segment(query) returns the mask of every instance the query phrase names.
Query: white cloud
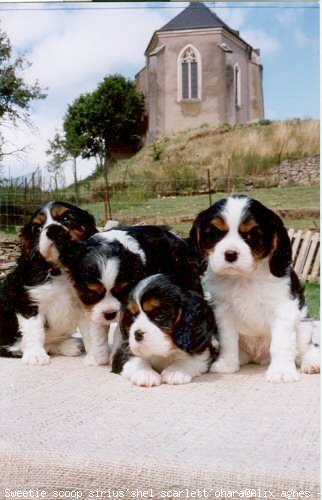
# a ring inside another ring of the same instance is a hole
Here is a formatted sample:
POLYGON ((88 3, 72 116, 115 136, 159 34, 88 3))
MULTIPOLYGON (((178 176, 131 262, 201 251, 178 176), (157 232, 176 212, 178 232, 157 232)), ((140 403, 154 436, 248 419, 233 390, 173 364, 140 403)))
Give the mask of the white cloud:
MULTIPOLYGON (((38 130, 38 134, 31 134, 26 128, 14 132, 4 131, 5 138, 18 147, 27 144, 32 144, 22 163, 11 156, 5 161, 6 166, 11 165, 12 175, 21 175, 25 172, 33 171, 38 165, 44 166, 47 161, 45 152, 48 147, 48 139, 52 138, 56 129, 61 126, 62 119, 68 105, 81 93, 93 90, 99 81, 109 73, 120 72, 131 77, 145 64, 144 51, 155 29, 159 28, 180 11, 163 9, 116 9, 115 5, 123 8, 126 4, 120 4, 97 4, 88 8, 74 11, 55 11, 49 5, 42 11, 29 4, 30 10, 18 12, 1 11, 1 27, 8 35, 15 52, 26 52, 26 57, 33 65, 25 71, 24 77, 27 82, 34 83, 38 79, 42 87, 48 87, 48 98, 44 101, 34 104, 35 111, 32 115, 32 119, 38 130), (114 8, 98 9, 102 5, 114 8)), ((88 166, 88 162, 82 162, 80 167, 82 178, 92 170, 93 165, 88 166)), ((25 9, 28 4, 20 5, 25 9)), ((145 6, 137 3, 136 7, 145 6)))
POLYGON ((235 30, 240 30, 242 26, 244 26, 246 22, 247 18, 246 14, 245 9, 239 8, 233 7, 235 8, 223 8, 229 4, 220 3, 220 8, 216 9, 216 5, 213 10, 218 16, 220 18, 231 28, 235 30))
POLYGON ((278 40, 262 30, 256 29, 246 29, 241 31, 240 36, 246 41, 254 48, 260 48, 262 55, 270 55, 274 53, 280 49, 280 44, 278 40))
POLYGON ((55 11, 43 11, 41 12, 34 10, 32 4, 26 12, 26 10, 19 12, 17 10, 19 6, 15 6, 13 11, 1 11, 1 27, 7 32, 13 47, 17 51, 25 51, 31 44, 39 43, 51 33, 57 32, 57 25, 62 22, 65 15, 65 12, 55 11))
MULTIPOLYGON (((8 142, 7 150, 11 150, 23 145, 28 145, 28 151, 18 159, 10 156, 5 163, 6 167, 3 174, 6 176, 10 165, 11 176, 14 177, 31 173, 39 167, 43 170, 43 175, 48 185, 50 176, 45 167, 48 160, 46 152, 49 146, 48 139, 53 137, 56 131, 60 129, 61 121, 59 116, 50 115, 45 111, 33 114, 33 120, 36 130, 33 132, 25 128, 20 128, 19 132, 6 132, 6 139, 8 142)), ((79 179, 84 178, 93 170, 95 164, 94 160, 78 160, 78 167, 79 179)), ((65 167, 65 172, 66 182, 69 183, 73 181, 71 165, 67 163, 65 167)))
POLYGON ((28 58, 33 65, 28 72, 28 80, 33 81, 38 78, 43 85, 50 87, 50 91, 77 85, 85 81, 100 78, 106 74, 115 70, 118 65, 127 63, 133 68, 139 69, 144 63, 144 51, 154 29, 161 27, 165 20, 163 11, 150 10, 146 9, 121 10, 105 9, 107 10, 82 9, 72 12, 41 11, 16 12, 14 21, 11 13, 2 16, 2 23, 14 45, 21 50, 29 46, 28 58), (27 30, 22 26, 28 26, 27 30))
POLYGON ((276 18, 283 28, 288 28, 290 32, 299 46, 305 46, 311 44, 316 42, 306 35, 303 31, 299 24, 299 16, 301 15, 302 9, 295 12, 291 10, 283 10, 277 14, 276 18))

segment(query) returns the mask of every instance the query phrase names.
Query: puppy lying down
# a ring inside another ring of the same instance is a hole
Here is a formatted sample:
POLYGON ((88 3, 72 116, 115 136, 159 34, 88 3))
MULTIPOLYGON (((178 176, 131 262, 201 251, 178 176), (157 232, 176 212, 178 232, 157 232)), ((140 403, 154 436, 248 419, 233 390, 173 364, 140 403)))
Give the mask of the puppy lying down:
POLYGON ((195 377, 209 371, 210 367, 219 354, 219 344, 217 338, 217 329, 214 315, 212 310, 204 298, 195 292, 184 290, 178 286, 168 277, 161 274, 157 274, 144 279, 131 291, 127 304, 121 308, 120 325, 123 342, 114 354, 112 364, 112 372, 120 374, 136 385, 150 387, 159 385, 163 382, 170 384, 187 384, 195 377))

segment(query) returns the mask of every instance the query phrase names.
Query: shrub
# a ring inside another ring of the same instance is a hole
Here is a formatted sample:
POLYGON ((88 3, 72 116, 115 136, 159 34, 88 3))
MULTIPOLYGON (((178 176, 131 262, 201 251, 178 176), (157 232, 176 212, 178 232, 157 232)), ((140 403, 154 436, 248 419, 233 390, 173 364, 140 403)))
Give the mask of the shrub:
POLYGON ((164 152, 164 147, 159 143, 155 141, 152 144, 152 157, 154 161, 159 161, 161 158, 164 152))
POLYGON ((263 119, 259 121, 258 124, 262 126, 267 126, 271 124, 272 122, 271 120, 267 119, 263 119))

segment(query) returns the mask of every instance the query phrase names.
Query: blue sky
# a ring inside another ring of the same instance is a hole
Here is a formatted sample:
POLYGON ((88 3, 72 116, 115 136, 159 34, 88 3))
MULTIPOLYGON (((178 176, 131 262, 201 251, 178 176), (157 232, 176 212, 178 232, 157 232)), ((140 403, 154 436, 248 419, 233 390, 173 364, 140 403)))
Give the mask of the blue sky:
MULTIPOLYGON (((62 119, 67 107, 80 93, 93 90, 99 81, 107 74, 117 72, 133 78, 144 64, 144 51, 154 31, 176 15, 189 4, 172 2, 168 3, 158 3, 34 4, 0 4, 1 28, 6 31, 17 53, 25 52, 32 65, 25 73, 25 78, 32 83, 38 78, 41 85, 48 87, 48 99, 34 105, 33 119, 38 131, 31 134, 26 129, 14 134, 7 132, 8 147, 30 144, 30 149, 22 161, 11 157, 5 164, 5 175, 10 167, 13 176, 33 171, 38 166, 45 167, 48 141, 61 126, 62 119), (13 9, 25 9, 18 12, 13 9)), ((309 2, 265 3, 216 2, 214 10, 231 28, 239 30, 241 36, 255 48, 259 47, 264 68, 264 97, 266 117, 272 119, 319 117, 319 4, 309 2)), ((94 164, 83 161, 80 166, 80 176, 85 177, 92 169, 94 164)), ((67 165, 66 172, 67 181, 71 179, 70 169, 67 165)), ((206 3, 212 9, 215 3, 206 3)))
POLYGON ((319 118, 319 92, 320 88, 319 77, 319 9, 313 4, 315 8, 294 8, 304 4, 288 6, 284 4, 278 4, 286 6, 282 10, 277 8, 267 9, 252 9, 251 21, 252 25, 266 31, 272 37, 278 41, 278 46, 275 51, 268 54, 262 53, 262 61, 264 68, 264 92, 266 116, 271 119, 300 118, 319 118))

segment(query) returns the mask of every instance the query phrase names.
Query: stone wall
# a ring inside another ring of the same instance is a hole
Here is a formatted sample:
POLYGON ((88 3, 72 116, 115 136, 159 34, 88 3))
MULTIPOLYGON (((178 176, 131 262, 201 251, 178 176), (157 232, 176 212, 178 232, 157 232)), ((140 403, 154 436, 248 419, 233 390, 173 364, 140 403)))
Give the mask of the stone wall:
POLYGON ((18 239, 10 236, 3 236, 0 232, 0 282, 10 273, 14 266, 14 264, 20 255, 21 250, 20 243, 18 239))
POLYGON ((306 186, 314 184, 319 183, 320 179, 320 155, 310 156, 304 157, 300 159, 290 159, 284 160, 278 168, 279 187, 288 184, 304 185, 306 186))

